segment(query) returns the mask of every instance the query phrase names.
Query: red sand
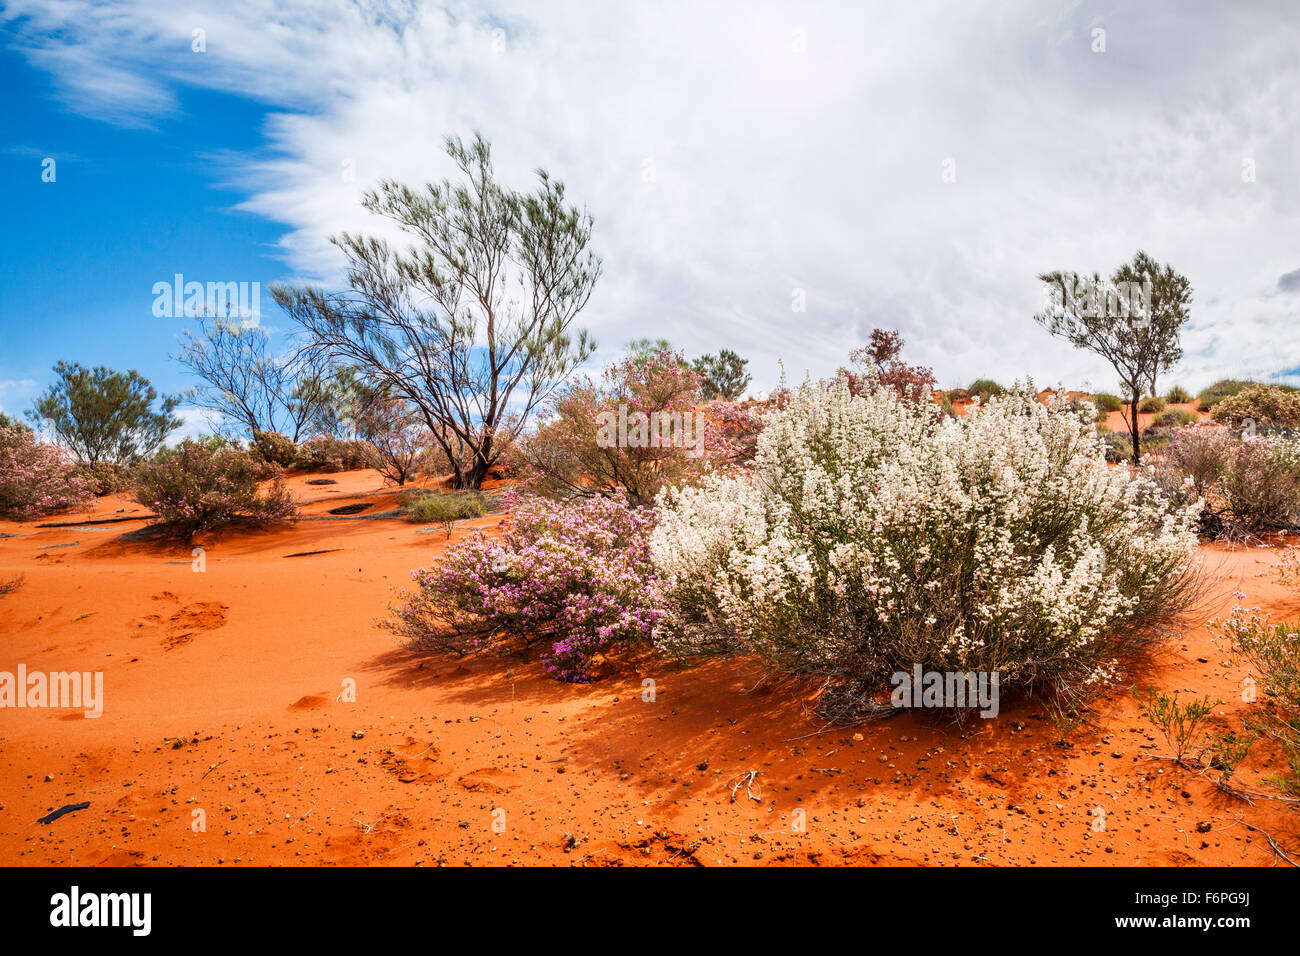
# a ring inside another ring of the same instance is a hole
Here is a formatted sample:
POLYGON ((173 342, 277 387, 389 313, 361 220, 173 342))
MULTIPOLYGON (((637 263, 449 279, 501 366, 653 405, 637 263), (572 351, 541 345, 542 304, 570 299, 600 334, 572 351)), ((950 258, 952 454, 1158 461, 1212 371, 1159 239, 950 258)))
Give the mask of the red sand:
MULTIPOLYGON (((793 686, 765 682, 757 665, 741 660, 681 668, 644 652, 609 663, 599 682, 583 688, 547 681, 534 660, 492 658, 462 662, 409 652, 372 625, 412 568, 432 562, 445 547, 443 536, 394 518, 308 521, 269 531, 234 531, 195 542, 206 549, 206 572, 193 572, 190 545, 122 539, 144 521, 58 529, 0 521, 0 569, 0 580, 23 573, 25 585, 0 601, 1 671, 103 670, 106 702, 100 719, 58 709, 0 709, 0 864, 795 864, 1136 865, 1269 864, 1275 856, 1254 824, 1291 849, 1300 845, 1300 815, 1268 799, 1248 805, 1156 756, 1165 747, 1124 686, 1107 692, 1094 719, 1063 743, 1041 708, 1023 702, 958 731, 911 711, 886 722, 826 731, 804 711, 811 698, 793 686), (50 810, 84 800, 91 806, 44 826, 35 821, 50 810), (755 801, 730 785, 753 770, 755 801), (642 701, 642 679, 656 682, 655 702, 642 701), (1106 810, 1106 831, 1093 832, 1096 807, 1106 810), (347 681, 355 681, 356 702, 339 699, 347 681)), ((1217 711, 1237 725, 1244 668, 1196 625, 1159 652, 1137 683, 1221 698, 1217 711)), ((1198 621, 1226 613, 1237 588, 1275 615, 1300 615, 1300 599, 1269 577, 1274 551, 1204 547, 1209 594, 1198 621)), ((323 488, 291 481, 309 516, 357 500, 383 511, 394 503, 373 472, 354 472, 323 488)), ((1280 768, 1280 755, 1259 743, 1235 782, 1266 792, 1261 776, 1280 768)), ((121 498, 105 498, 86 518, 142 514, 144 509, 121 498)))

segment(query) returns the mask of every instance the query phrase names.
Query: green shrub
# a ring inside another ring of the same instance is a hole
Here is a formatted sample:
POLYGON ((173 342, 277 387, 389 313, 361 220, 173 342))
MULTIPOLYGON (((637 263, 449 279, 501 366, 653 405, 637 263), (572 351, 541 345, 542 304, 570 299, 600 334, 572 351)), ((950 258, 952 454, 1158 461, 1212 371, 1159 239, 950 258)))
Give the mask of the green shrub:
POLYGON ((1163 428, 1177 428, 1196 423, 1198 419, 1196 415, 1180 409, 1170 409, 1160 414, 1153 420, 1152 427, 1163 428))
POLYGON ((1142 400, 1139 405, 1139 411, 1142 413, 1156 413, 1163 412, 1166 408, 1166 403, 1164 399, 1157 396, 1152 396, 1142 400))
POLYGON ((1223 399, 1238 393, 1252 382, 1245 380, 1223 379, 1209 386, 1198 395, 1199 410, 1203 412, 1210 412, 1223 399))
POLYGON ((409 521, 421 523, 444 523, 463 519, 482 517, 486 512, 486 503, 481 493, 474 491, 443 492, 425 493, 413 497, 403 506, 409 521))
POLYGON ((1220 478, 1219 489, 1233 524, 1248 533, 1263 531, 1294 530, 1300 527, 1300 444, 1287 440, 1259 438, 1238 443, 1225 460, 1225 466, 1220 478))
POLYGON ((1146 700, 1134 689, 1134 696, 1146 710, 1146 716, 1160 731, 1165 738, 1172 752, 1172 759, 1179 763, 1189 763, 1189 757, 1197 757, 1205 748, 1205 744, 1200 727, 1213 716, 1213 708, 1222 701, 1213 701, 1209 698, 1192 699, 1185 703, 1180 703, 1178 690, 1171 695, 1150 688, 1146 700))
POLYGON ((1007 390, 994 380, 983 378, 972 383, 968 391, 974 395, 978 395, 982 404, 987 404, 991 398, 1002 394, 1007 390))
POLYGON ((1230 640, 1234 651, 1245 656, 1259 677, 1260 695, 1259 708, 1252 721, 1254 728, 1280 745, 1286 767, 1270 781, 1289 798, 1300 799, 1300 624, 1293 622, 1282 623, 1261 616, 1258 609, 1248 610, 1240 606, 1235 608, 1227 621, 1218 625, 1230 640))
POLYGON ((1166 398, 1167 402, 1171 404, 1184 404, 1192 401, 1192 395, 1185 389, 1180 386, 1175 386, 1168 391, 1166 398))
POLYGON ((1130 459, 1132 455, 1132 437, 1127 433, 1107 432, 1098 432, 1102 440, 1104 454, 1107 462, 1112 463, 1118 463, 1130 459))
POLYGON ((82 464, 79 468, 91 484, 96 498, 128 490, 131 486, 133 478, 133 467, 126 464, 106 461, 100 461, 93 464, 82 464))
POLYGON ((1107 413, 1120 411, 1125 407, 1125 403, 1119 396, 1108 393, 1100 393, 1095 396, 1094 403, 1099 410, 1107 413))
POLYGON ((290 467, 298 460, 299 452, 297 445, 286 436, 277 432, 269 432, 253 430, 253 452, 262 461, 282 467, 290 467))
POLYGON ((142 464, 136 469, 135 488, 138 500, 156 513, 162 526, 175 533, 191 536, 198 531, 216 528, 244 519, 260 522, 290 519, 296 516, 296 505, 274 467, 246 452, 232 448, 215 449, 187 439, 175 448, 162 451, 150 462, 142 464), (272 477, 269 487, 263 492, 259 483, 272 477))
POLYGON ((1213 420, 1233 428, 1243 428, 1252 423, 1259 429, 1267 430, 1300 428, 1300 393, 1280 386, 1256 384, 1249 384, 1234 395, 1225 397, 1218 402, 1211 413, 1213 420))
POLYGON ((340 439, 328 436, 315 436, 300 444, 294 465, 305 471, 336 472, 370 467, 373 453, 371 446, 363 441, 340 439))

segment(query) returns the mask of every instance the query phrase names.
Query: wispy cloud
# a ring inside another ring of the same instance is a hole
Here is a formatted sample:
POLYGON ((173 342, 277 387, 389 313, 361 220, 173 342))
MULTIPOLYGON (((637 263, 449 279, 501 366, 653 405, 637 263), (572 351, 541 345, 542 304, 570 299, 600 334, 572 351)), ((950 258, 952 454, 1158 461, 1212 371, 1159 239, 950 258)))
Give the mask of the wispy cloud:
POLYGON ((494 143, 504 178, 523 186, 536 166, 546 166, 592 209, 607 273, 586 318, 610 353, 638 334, 664 335, 693 352, 732 346, 753 357, 759 382, 771 386, 781 357, 793 374, 829 372, 875 324, 903 328, 912 356, 952 384, 984 374, 1113 385, 1107 366, 1051 339, 1030 321, 1043 298, 1034 275, 1052 268, 1108 271, 1141 247, 1189 275, 1197 293, 1180 378, 1192 386, 1224 373, 1267 375, 1300 366, 1300 298, 1276 293, 1300 258, 1300 134, 1293 118, 1300 110, 1300 24, 1284 4, 1146 3, 1118 9, 1090 3, 912 4, 703 4, 238 2, 193 5, 20 1, 7 6, 10 31, 35 64, 52 72, 68 106, 124 125, 153 123, 177 108, 176 89, 186 83, 254 98, 274 107, 257 154, 222 154, 231 183, 246 191, 243 207, 285 225, 281 251, 293 275, 338 282, 340 260, 325 238, 343 229, 374 228, 356 204, 361 190, 382 175, 419 182, 447 173, 441 137, 480 128, 494 143), (801 290, 808 311, 791 310, 801 290))

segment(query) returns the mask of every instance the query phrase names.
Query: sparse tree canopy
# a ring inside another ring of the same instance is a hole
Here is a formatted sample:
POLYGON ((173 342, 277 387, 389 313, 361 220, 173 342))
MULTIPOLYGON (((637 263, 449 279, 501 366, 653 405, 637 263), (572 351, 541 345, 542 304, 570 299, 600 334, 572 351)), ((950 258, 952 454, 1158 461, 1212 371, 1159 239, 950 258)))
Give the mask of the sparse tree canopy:
MULTIPOLYGON (((667 353, 680 356, 670 341, 662 337, 654 338, 643 337, 629 341, 625 347, 626 357, 637 365, 643 365, 651 361, 657 361, 661 354, 667 353)), ((684 365, 684 359, 680 359, 684 365)))
POLYGON ((1132 262, 1121 265, 1108 282, 1095 273, 1090 279, 1058 271, 1039 275, 1040 280, 1047 284, 1053 299, 1046 310, 1034 316, 1036 321, 1054 335, 1065 338, 1076 347, 1093 351, 1111 363, 1129 394, 1129 422, 1134 465, 1140 462, 1140 432, 1137 415, 1143 389, 1154 392, 1157 378, 1181 359, 1180 332, 1190 317, 1191 282, 1167 265, 1162 266, 1143 251, 1137 252, 1132 262))
POLYGON ((12 429, 30 430, 28 426, 19 420, 12 418, 2 411, 0 411, 0 429, 12 429))
POLYGON ((706 400, 717 400, 734 401, 740 398, 751 380, 751 375, 744 370, 749 360, 741 358, 736 352, 725 348, 719 350, 717 356, 707 354, 695 360, 692 367, 701 377, 701 395, 706 400))
POLYGON ((159 396, 151 384, 134 369, 123 374, 102 366, 90 369, 60 361, 53 367, 58 380, 36 401, 34 408, 27 413, 31 420, 47 422, 58 438, 85 464, 95 465, 101 462, 123 463, 135 461, 156 451, 169 433, 182 424, 172 413, 181 400, 180 396, 159 396))
POLYGON ((219 317, 204 321, 197 335, 186 330, 178 360, 203 381, 203 385, 188 398, 190 404, 217 414, 228 425, 232 423, 249 436, 254 432, 282 433, 297 442, 320 420, 331 397, 319 368, 286 350, 286 354, 273 354, 268 334, 262 328, 219 317))
POLYGON ((927 367, 909 365, 900 359, 904 341, 899 331, 876 328, 870 334, 867 344, 851 351, 850 358, 857 369, 841 369, 840 374, 846 376, 851 393, 858 394, 878 386, 892 388, 903 398, 910 401, 929 401, 936 382, 933 372, 927 367))
POLYGON ((478 134, 470 144, 448 137, 446 149, 466 179, 462 184, 445 180, 418 190, 387 179, 364 196, 365 209, 388 218, 419 240, 419 246, 400 253, 382 239, 346 234, 331 239, 347 257, 349 290, 330 294, 314 288, 276 288, 274 298, 305 330, 308 351, 336 364, 355 367, 367 381, 417 409, 433 437, 452 461, 458 487, 478 489, 492 464, 557 384, 591 355, 595 347, 584 331, 571 336, 569 327, 588 302, 600 272, 600 260, 588 249, 593 221, 584 211, 566 204, 564 186, 540 169, 535 192, 514 192, 495 181, 489 143, 478 134))

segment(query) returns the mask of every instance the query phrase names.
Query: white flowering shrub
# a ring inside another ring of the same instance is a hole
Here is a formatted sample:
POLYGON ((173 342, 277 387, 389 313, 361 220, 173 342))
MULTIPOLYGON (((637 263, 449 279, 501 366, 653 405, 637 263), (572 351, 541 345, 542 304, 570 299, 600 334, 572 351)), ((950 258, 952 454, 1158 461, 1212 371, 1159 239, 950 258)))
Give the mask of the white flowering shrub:
POLYGON ((1175 505, 1148 479, 1107 465, 1088 410, 1044 406, 1027 387, 1011 391, 958 419, 944 419, 935 405, 902 401, 890 390, 877 390, 854 398, 843 382, 805 385, 766 425, 750 473, 662 494, 650 548, 666 611, 655 630, 658 644, 679 653, 737 650, 754 653, 785 672, 824 675, 823 711, 843 717, 863 712, 899 670, 999 672, 1001 688, 1042 688, 1070 695, 1109 677, 1127 653, 1156 635, 1188 605, 1193 587, 1198 503, 1175 505))

